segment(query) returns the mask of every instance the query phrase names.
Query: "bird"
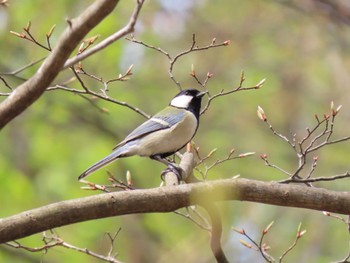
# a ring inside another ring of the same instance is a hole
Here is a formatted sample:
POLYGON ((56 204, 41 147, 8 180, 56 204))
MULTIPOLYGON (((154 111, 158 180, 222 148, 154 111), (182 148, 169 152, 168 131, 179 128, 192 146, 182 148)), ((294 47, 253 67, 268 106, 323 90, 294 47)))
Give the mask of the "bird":
POLYGON ((200 112, 202 97, 208 92, 190 88, 181 91, 170 101, 169 105, 149 119, 136 128, 122 141, 112 149, 112 153, 94 164, 84 171, 77 179, 80 180, 106 165, 118 159, 137 155, 143 157, 149 157, 164 164, 168 167, 164 172, 169 170, 175 173, 179 180, 181 179, 181 168, 165 158, 172 155, 184 147, 195 135, 199 125, 200 112))

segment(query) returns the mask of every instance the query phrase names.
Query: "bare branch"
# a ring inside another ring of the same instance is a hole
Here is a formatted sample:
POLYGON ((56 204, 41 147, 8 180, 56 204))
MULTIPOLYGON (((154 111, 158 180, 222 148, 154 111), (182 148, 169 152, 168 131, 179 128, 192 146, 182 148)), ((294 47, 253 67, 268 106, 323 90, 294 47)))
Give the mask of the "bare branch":
MULTIPOLYGON (((8 89, 13 90, 12 88, 0 74, 0 79, 8 89)), ((9 92, 8 94, 10 94, 9 92)))
POLYGON ((86 89, 81 90, 77 89, 69 88, 65 86, 59 85, 55 85, 57 86, 47 88, 47 91, 60 90, 62 90, 70 92, 77 94, 86 95, 91 95, 98 98, 102 99, 106 101, 114 103, 128 108, 143 116, 144 117, 149 119, 151 116, 140 109, 136 107, 135 107, 130 104, 126 102, 117 100, 110 97, 105 93, 103 94, 95 92, 89 89, 85 86, 86 89))
MULTIPOLYGON (((261 256, 268 262, 271 263, 275 263, 276 259, 268 253, 266 252, 271 248, 267 244, 263 243, 263 241, 265 237, 271 228, 274 223, 274 221, 272 221, 262 232, 261 236, 259 241, 255 241, 244 229, 240 229, 232 228, 235 232, 243 236, 248 239, 250 243, 245 242, 244 240, 240 240, 240 243, 245 246, 249 248, 251 248, 259 252, 260 252, 261 256)), ((306 232, 306 230, 301 230, 301 228, 302 224, 300 223, 297 230, 296 237, 294 241, 282 254, 279 258, 278 262, 281 263, 286 256, 297 244, 299 240, 306 232)))
POLYGON ((120 231, 120 228, 117 233, 113 237, 108 233, 110 239, 111 247, 109 252, 107 256, 104 256, 94 252, 86 248, 80 248, 71 244, 66 242, 60 237, 51 230, 49 236, 45 231, 43 234, 43 239, 44 245, 37 247, 31 247, 25 246, 16 241, 6 243, 4 244, 8 246, 17 249, 22 249, 31 252, 43 252, 41 251, 47 252, 50 248, 59 246, 77 251, 78 252, 94 257, 103 261, 114 263, 122 263, 118 260, 112 255, 114 242, 117 236, 120 231))
POLYGON ((179 211, 174 211, 174 213, 183 217, 189 220, 199 227, 200 228, 207 231, 211 231, 211 230, 210 226, 204 225, 196 220, 188 211, 190 210, 187 208, 186 207, 187 212, 186 214, 179 211))
POLYGON ((127 25, 99 43, 84 52, 73 57, 66 61, 66 62, 63 67, 65 69, 72 66, 77 63, 82 61, 88 57, 103 49, 107 47, 111 44, 134 31, 135 25, 142 7, 144 0, 137 0, 137 4, 134 11, 133 12, 127 25))
MULTIPOLYGON (((323 214, 329 217, 334 218, 337 220, 338 220, 346 225, 348 232, 350 232, 350 218, 349 214, 346 218, 335 214, 332 214, 326 211, 324 211, 323 214)), ((349 249, 347 255, 342 259, 341 260, 332 262, 333 263, 349 263, 350 255, 350 242, 349 244, 349 249)))
POLYGON ((21 38, 22 38, 29 41, 42 48, 48 51, 51 51, 51 46, 48 35, 47 36, 46 38, 47 42, 47 46, 46 46, 42 44, 38 41, 36 39, 32 34, 30 31, 31 22, 29 21, 26 27, 25 27, 22 29, 26 32, 24 33, 23 33, 21 38))
POLYGON ((219 165, 225 162, 237 159, 240 159, 251 156, 255 154, 255 152, 251 152, 243 153, 236 155, 234 155, 235 151, 236 150, 232 149, 230 151, 225 158, 215 160, 212 164, 208 165, 205 163, 209 158, 213 156, 213 155, 216 151, 216 149, 212 150, 206 157, 202 158, 200 157, 198 149, 196 149, 196 153, 199 159, 198 165, 199 164, 203 164, 204 168, 204 171, 198 168, 195 169, 200 172, 204 180, 207 179, 208 174, 210 170, 219 165))
POLYGON ((212 226, 211 229, 211 235, 210 246, 215 258, 218 263, 228 263, 228 261, 223 251, 221 246, 222 226, 222 222, 220 213, 217 207, 214 203, 210 202, 202 202, 204 203, 200 204, 207 212, 210 217, 212 226))
POLYGON ((86 9, 84 13, 70 24, 61 37, 57 45, 47 58, 42 66, 34 76, 20 86, 4 101, 0 105, 0 128, 4 127, 7 123, 23 111, 30 105, 36 101, 46 89, 59 72, 67 58, 84 36, 107 15, 111 12, 117 3, 116 1, 108 0, 101 0, 93 3, 90 7, 86 9))
POLYGON ((188 49, 183 51, 179 53, 174 56, 172 56, 166 51, 159 47, 156 47, 135 39, 133 35, 131 38, 125 38, 128 40, 135 43, 142 45, 146 47, 154 50, 166 56, 169 61, 169 66, 168 73, 172 81, 177 85, 180 90, 182 89, 180 82, 178 82, 175 78, 173 74, 173 69, 175 64, 179 58, 190 53, 198 51, 201 51, 224 46, 228 46, 231 42, 228 40, 218 44, 216 44, 215 38, 213 39, 209 45, 203 46, 202 47, 196 46, 196 37, 194 33, 192 36, 192 41, 191 45, 188 49))
POLYGON ((294 241, 289 248, 286 249, 282 254, 279 259, 279 262, 281 263, 282 261, 285 257, 297 244, 299 240, 306 232, 306 230, 301 230, 302 224, 300 223, 298 227, 297 233, 294 241))
POLYGON ((350 176, 350 172, 346 172, 346 173, 338 175, 326 177, 319 177, 302 179, 296 178, 284 180, 279 181, 279 183, 288 183, 293 182, 308 183, 326 181, 332 181, 340 179, 349 178, 350 176))
POLYGON ((333 133, 335 123, 335 119, 342 106, 335 107, 333 102, 331 102, 331 114, 324 114, 323 119, 321 119, 315 114, 315 118, 318 122, 311 128, 306 128, 307 133, 300 141, 296 142, 296 134, 293 134, 293 139, 291 140, 282 134, 277 132, 269 121, 263 109, 259 105, 257 112, 259 118, 265 123, 266 123, 274 135, 286 142, 293 150, 297 157, 298 165, 294 172, 288 172, 276 165, 271 163, 268 159, 266 153, 260 156, 267 166, 274 168, 289 176, 289 179, 280 181, 280 182, 285 183, 295 182, 300 183, 304 183, 311 187, 311 182, 328 181, 350 177, 348 173, 342 175, 329 177, 321 177, 311 178, 315 171, 317 164, 318 158, 317 156, 313 156, 309 172, 303 177, 300 174, 306 165, 309 154, 318 150, 328 145, 334 144, 350 140, 350 136, 345 137, 335 140, 330 140, 333 133))
POLYGON ((24 212, 5 218, 0 219, 0 243, 6 242, 27 236, 36 233, 61 226, 94 219, 135 213, 170 212, 185 207, 206 202, 214 202, 228 200, 241 200, 291 207, 298 207, 344 214, 350 214, 350 193, 344 192, 338 192, 317 188, 313 188, 297 185, 270 183, 244 179, 227 179, 210 182, 205 182, 143 190, 122 191, 102 194, 71 200, 59 202, 24 212))
POLYGON ((260 157, 264 162, 266 166, 273 168, 289 176, 291 176, 293 175, 289 172, 274 164, 271 164, 268 158, 267 154, 264 154, 260 155, 260 157))
POLYGON ((350 136, 346 136, 348 137, 344 137, 336 140, 330 141, 326 141, 314 147, 309 149, 308 152, 313 152, 327 145, 330 145, 346 141, 350 140, 350 136))
POLYGON ((196 80, 198 84, 204 88, 205 88, 209 80, 209 79, 213 77, 213 74, 211 72, 207 72, 206 77, 203 82, 199 80, 199 78, 197 76, 196 72, 194 68, 194 67, 193 63, 191 66, 191 70, 190 75, 191 76, 196 80))
MULTIPOLYGON (((13 76, 17 77, 18 74, 31 67, 41 62, 45 59, 47 58, 45 57, 38 59, 29 63, 30 64, 25 65, 20 68, 10 72, 6 72, 0 73, 0 76, 13 76)), ((20 79, 22 79, 21 77, 20 79)), ((23 80, 25 80, 24 78, 23 80)))
POLYGON ((112 236, 108 231, 106 234, 109 238, 110 244, 110 248, 108 253, 107 258, 111 258, 115 259, 116 255, 117 257, 117 252, 116 254, 115 252, 113 256, 114 244, 116 239, 121 231, 121 228, 119 228, 115 234, 112 236))
POLYGON ((259 89, 264 85, 265 81, 265 79, 261 80, 260 82, 253 86, 249 87, 243 87, 243 84, 245 80, 244 72, 242 72, 241 75, 240 82, 238 86, 232 89, 226 91, 223 89, 218 93, 214 95, 210 95, 210 93, 208 93, 209 98, 208 99, 207 103, 203 108, 201 112, 201 115, 205 113, 208 109, 210 105, 213 100, 222 96, 225 96, 236 92, 250 90, 254 90, 259 89))
MULTIPOLYGON (((103 90, 105 93, 108 89, 108 84, 112 82, 119 81, 127 81, 132 74, 133 74, 132 71, 133 65, 130 65, 126 72, 122 74, 121 72, 118 76, 118 77, 113 78, 106 81, 103 81, 103 78, 87 72, 87 71, 84 70, 81 63, 79 63, 79 65, 77 69, 75 69, 75 73, 80 74, 82 74, 91 78, 92 79, 97 81, 103 84, 104 88, 103 90)), ((77 76, 76 76, 77 78, 79 77, 77 76)), ((81 82, 81 81, 82 80, 78 81, 81 82)))
MULTIPOLYGON (((233 228, 234 231, 242 235, 248 239, 250 243, 245 242, 244 240, 240 240, 240 243, 246 247, 251 248, 259 252, 260 252, 261 255, 266 261, 270 263, 274 263, 276 261, 275 260, 271 255, 267 253, 267 251, 269 248, 265 243, 264 245, 263 241, 265 237, 268 232, 267 228, 262 231, 262 234, 259 242, 256 241, 243 229, 240 230, 233 228)), ((272 226, 273 222, 272 221, 268 227, 269 228, 272 226)))
POLYGON ((15 89, 9 97, 0 104, 0 129, 6 125, 10 121, 22 112, 39 98, 62 69, 73 65, 111 43, 111 39, 114 41, 131 30, 132 31, 143 2, 142 0, 138 0, 136 9, 127 26, 122 29, 119 37, 114 35, 83 53, 67 61, 69 56, 86 34, 107 16, 114 8, 119 1, 113 0, 97 0, 80 15, 77 19, 67 20, 68 26, 62 35, 57 45, 45 60, 45 61, 35 75, 15 89))

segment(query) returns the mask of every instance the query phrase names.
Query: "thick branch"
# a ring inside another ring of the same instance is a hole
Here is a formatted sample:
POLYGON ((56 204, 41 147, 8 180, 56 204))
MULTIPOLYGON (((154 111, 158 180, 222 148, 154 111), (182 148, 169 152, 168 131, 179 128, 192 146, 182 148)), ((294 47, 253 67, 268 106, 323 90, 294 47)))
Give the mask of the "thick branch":
POLYGON ((57 227, 79 222, 101 218, 138 213, 161 212, 169 212, 195 204, 228 200, 236 200, 256 202, 289 207, 297 207, 346 214, 350 214, 350 193, 344 192, 337 192, 328 190, 297 185, 289 185, 243 179, 226 179, 217 181, 188 184, 170 187, 164 187, 151 189, 126 191, 101 194, 83 198, 59 202, 17 214, 0 220, 0 243, 17 239, 57 227))
MULTIPOLYGON (((201 205, 207 212, 211 220, 211 227, 210 231, 211 235, 210 246, 213 254, 215 258, 218 263, 228 263, 227 259, 221 245, 222 227, 222 222, 220 213, 217 207, 213 202, 209 201, 210 202, 203 202, 201 205)), ((187 144, 187 151, 182 155, 180 164, 179 165, 182 170, 182 180, 188 182, 193 182, 198 181, 193 175, 193 170, 196 166, 196 162, 193 154, 191 151, 191 144, 187 144)), ((164 177, 166 186, 173 186, 179 184, 178 179, 176 175, 172 172, 167 172, 164 177)))
POLYGON ((92 29, 108 15, 114 8, 118 2, 117 0, 97 0, 83 12, 80 16, 75 19, 69 20, 67 29, 64 31, 57 45, 47 58, 41 67, 33 77, 16 88, 7 99, 0 104, 0 129, 4 127, 7 123, 17 116, 38 99, 58 74, 66 61, 74 49, 90 30, 92 29))

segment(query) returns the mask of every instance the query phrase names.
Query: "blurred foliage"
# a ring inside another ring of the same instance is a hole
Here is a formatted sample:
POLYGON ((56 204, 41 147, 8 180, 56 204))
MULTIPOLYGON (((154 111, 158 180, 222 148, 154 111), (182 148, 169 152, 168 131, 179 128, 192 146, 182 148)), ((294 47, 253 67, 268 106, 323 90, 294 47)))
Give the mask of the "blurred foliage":
MULTIPOLYGON (((266 83, 261 90, 241 92, 217 99, 201 119, 201 126, 195 138, 196 144, 204 156, 214 148, 219 148, 212 159, 224 158, 233 147, 238 153, 255 151, 256 156, 228 162, 211 170, 208 179, 229 178, 238 174, 242 177, 269 181, 285 179, 281 173, 265 167, 258 155, 267 153, 271 162, 289 170, 295 169, 298 161, 291 148, 272 134, 256 116, 257 105, 263 107, 275 129, 288 136, 296 132, 299 139, 306 133, 305 128, 315 126, 314 114, 329 113, 330 101, 344 105, 337 119, 334 137, 349 136, 349 99, 350 37, 349 26, 333 19, 325 13, 310 9, 300 10, 292 6, 299 1, 223 1, 185 0, 179 1, 159 0, 146 2, 137 25, 135 38, 151 45, 158 46, 174 55, 190 46, 194 32, 199 46, 210 44, 214 37, 220 42, 231 39, 231 45, 190 54, 182 58, 174 66, 174 76, 185 86, 201 88, 189 74, 193 63, 199 78, 204 79, 208 71, 214 74, 207 86, 212 94, 238 86, 241 70, 246 74, 245 86, 251 86, 266 78, 266 83)), ((139 123, 143 121, 143 117, 121 106, 96 100, 97 108, 80 96, 62 91, 51 91, 46 93, 31 107, 2 130, 0 140, 1 218, 42 205, 97 193, 81 190, 77 177, 84 169, 109 153, 112 147, 139 123)), ((93 221, 60 228, 56 230, 66 242, 102 253, 109 251, 104 233, 122 230, 116 242, 116 248, 119 253, 118 259, 133 262, 212 262, 207 233, 179 215, 171 214, 134 215, 93 221)), ((242 246, 239 242, 240 236, 231 230, 231 226, 243 228, 258 239, 263 229, 274 219, 275 223, 268 237, 272 255, 279 255, 293 242, 298 224, 302 221, 307 233, 287 258, 286 262, 327 262, 345 257, 348 250, 348 231, 342 224, 325 216, 320 212, 247 203, 229 202, 220 205, 223 216, 225 250, 233 262, 263 262, 259 254, 242 246)), ((178 90, 167 74, 169 63, 164 55, 124 39, 82 62, 85 70, 104 79, 114 78, 133 64, 133 74, 128 82, 114 82, 109 85, 109 95, 117 100, 126 101, 152 115, 163 108, 178 90)), ((93 1, 77 1, 9 0, 9 7, 0 7, 0 72, 10 72, 47 55, 46 51, 9 33, 10 30, 20 32, 30 19, 32 24, 31 31, 40 41, 45 41, 45 35, 53 24, 57 24, 52 40, 53 47, 66 26, 65 18, 75 17, 93 1)), ((136 188, 159 187, 162 165, 144 158, 134 157, 119 161, 92 175, 90 179, 97 183, 107 183, 106 170, 112 171, 118 178, 124 179, 126 171, 130 169, 136 188)), ((92 257, 58 247, 48 251, 46 255, 1 249, 0 262, 100 262, 92 257)), ((316 175, 327 176, 343 173, 349 169, 349 142, 324 148, 317 153, 319 160, 316 175)), ((134 6, 134 1, 121 1, 114 12, 87 36, 99 35, 103 39, 117 30, 127 22, 134 6)), ((316 184, 334 190, 348 190, 345 181, 316 184)), ((20 241, 27 245, 40 246, 41 237, 36 235, 20 241)), ((24 79, 28 78, 39 68, 35 65, 18 75, 24 79)), ((68 70, 59 75, 54 84, 63 82, 73 76, 68 70)), ((102 84, 84 77, 88 87, 97 91, 102 84)), ((7 80, 14 88, 22 80, 8 76, 7 80)), ((0 81, 0 93, 9 91, 0 81)), ((79 88, 78 82, 71 86, 79 88)))

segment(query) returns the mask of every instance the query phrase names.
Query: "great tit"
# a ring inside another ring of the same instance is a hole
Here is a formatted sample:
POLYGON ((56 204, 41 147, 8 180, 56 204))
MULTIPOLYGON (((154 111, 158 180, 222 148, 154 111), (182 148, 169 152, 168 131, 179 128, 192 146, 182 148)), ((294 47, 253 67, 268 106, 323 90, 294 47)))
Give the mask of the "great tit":
POLYGON ((167 107, 139 126, 134 130, 122 141, 113 148, 113 152, 109 155, 96 163, 90 167, 80 175, 78 179, 80 180, 97 170, 117 159, 136 155, 153 159, 161 162, 167 165, 170 170, 174 172, 179 178, 179 171, 177 166, 165 159, 167 157, 175 153, 186 145, 194 136, 198 128, 202 96, 203 97, 207 92, 201 92, 195 89, 186 89, 177 94, 171 101, 167 107))

